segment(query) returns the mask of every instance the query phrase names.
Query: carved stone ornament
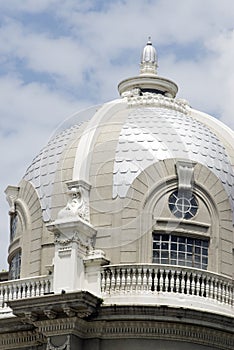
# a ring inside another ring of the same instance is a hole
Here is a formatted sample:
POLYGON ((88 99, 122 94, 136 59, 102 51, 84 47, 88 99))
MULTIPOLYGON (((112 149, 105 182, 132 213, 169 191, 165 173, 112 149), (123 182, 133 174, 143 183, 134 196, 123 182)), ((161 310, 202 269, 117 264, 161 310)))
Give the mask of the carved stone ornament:
POLYGON ((9 213, 11 214, 15 213, 15 201, 17 200, 19 192, 19 187, 9 185, 5 190, 6 198, 10 207, 9 213))
POLYGON ((52 338, 48 337, 47 346, 46 350, 69 350, 71 349, 70 344, 71 346, 70 341, 70 337, 71 336, 67 335, 67 339, 66 341, 63 345, 59 346, 55 346, 52 344, 51 343, 51 339, 52 338))
POLYGON ((132 89, 134 90, 124 92, 121 97, 126 97, 128 101, 128 105, 132 107, 139 106, 146 106, 161 107, 171 109, 187 114, 189 113, 189 106, 187 101, 183 99, 176 99, 158 94, 147 92, 145 92, 141 93, 140 89, 132 89))
POLYGON ((85 233, 81 232, 74 232, 74 233, 71 237, 67 238, 68 237, 64 238, 64 235, 58 232, 56 232, 55 235, 55 244, 57 244, 62 247, 60 248, 63 249, 71 249, 71 245, 72 243, 76 243, 83 248, 87 249, 92 251, 93 249, 94 243, 92 238, 85 235, 85 233))
POLYGON ((90 221, 89 206, 89 197, 90 185, 86 183, 83 181, 75 181, 77 182, 73 182, 67 183, 68 189, 67 196, 68 194, 68 199, 67 204, 58 214, 58 219, 76 218, 78 217, 88 222, 90 221))
POLYGON ((194 174, 194 165, 192 162, 188 161, 177 161, 176 166, 178 177, 178 189, 185 192, 186 191, 192 192, 192 190, 194 179, 193 180, 194 174))

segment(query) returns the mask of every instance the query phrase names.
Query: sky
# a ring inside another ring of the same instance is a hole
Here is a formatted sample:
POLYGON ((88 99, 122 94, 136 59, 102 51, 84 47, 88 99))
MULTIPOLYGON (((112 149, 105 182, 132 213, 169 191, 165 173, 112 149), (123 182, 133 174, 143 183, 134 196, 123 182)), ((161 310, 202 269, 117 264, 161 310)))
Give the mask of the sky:
POLYGON ((118 97, 117 85, 121 80, 138 74, 141 53, 150 35, 158 54, 159 65, 158 74, 176 82, 179 87, 178 97, 186 99, 193 108, 209 113, 234 129, 234 0, 76 0, 0 0, 0 143, 1 147, 0 198, 0 270, 7 269, 7 253, 9 238, 9 222, 8 213, 9 207, 5 199, 4 189, 9 185, 18 185, 27 168, 40 150, 50 139, 77 112, 89 106, 106 102, 118 97))

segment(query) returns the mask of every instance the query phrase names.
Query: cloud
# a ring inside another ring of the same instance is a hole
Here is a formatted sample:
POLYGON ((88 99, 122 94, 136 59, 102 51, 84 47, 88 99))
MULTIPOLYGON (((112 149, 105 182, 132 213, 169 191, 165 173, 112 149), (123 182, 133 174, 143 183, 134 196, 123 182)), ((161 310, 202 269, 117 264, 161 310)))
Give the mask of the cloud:
MULTIPOLYGON (((233 71, 234 51, 233 16, 234 6, 233 0, 177 0, 140 0, 114 1, 40 0, 8 1, 0 0, 0 116, 0 143, 2 151, 1 160, 1 217, 6 219, 0 221, 1 239, 1 246, 7 245, 8 235, 7 205, 4 199, 3 191, 7 184, 17 184, 31 160, 48 140, 58 124, 70 114, 88 105, 96 104, 118 97, 117 85, 121 80, 138 74, 141 51, 150 34, 159 55, 159 74, 175 81, 179 86, 179 96, 189 100, 193 107, 215 115, 230 126, 234 127, 232 113, 234 106, 234 100, 232 96, 234 89, 234 75, 233 71)), ((6 266, 5 256, 1 255, 0 266, 6 266)))

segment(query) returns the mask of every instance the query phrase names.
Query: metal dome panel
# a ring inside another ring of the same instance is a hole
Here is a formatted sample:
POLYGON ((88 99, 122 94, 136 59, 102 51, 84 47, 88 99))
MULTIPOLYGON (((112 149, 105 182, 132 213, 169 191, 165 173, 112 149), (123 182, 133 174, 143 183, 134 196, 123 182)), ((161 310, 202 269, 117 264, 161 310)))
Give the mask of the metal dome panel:
POLYGON ((142 107, 131 109, 125 123, 122 128, 117 146, 114 164, 113 185, 113 197, 125 197, 130 186, 136 177, 149 166, 156 162, 170 158, 177 159, 188 159, 202 164, 209 168, 220 180, 229 196, 232 207, 234 202, 234 173, 224 147, 215 134, 210 131, 205 125, 187 115, 175 110, 171 109, 156 107, 142 107))
POLYGON ((46 147, 41 150, 37 157, 35 157, 32 163, 27 170, 23 180, 29 181, 33 185, 37 192, 41 204, 43 217, 44 221, 48 221, 50 219, 51 199, 52 194, 55 175, 59 162, 61 155, 64 150, 66 146, 74 136, 79 128, 81 124, 73 126, 57 135, 48 143, 46 147))

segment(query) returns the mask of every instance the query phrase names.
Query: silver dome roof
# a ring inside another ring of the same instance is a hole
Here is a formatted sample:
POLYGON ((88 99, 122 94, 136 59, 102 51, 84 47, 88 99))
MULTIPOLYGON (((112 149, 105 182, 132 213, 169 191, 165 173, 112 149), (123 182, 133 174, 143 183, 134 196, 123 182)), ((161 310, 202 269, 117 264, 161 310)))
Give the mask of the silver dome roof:
POLYGON ((113 185, 113 196, 125 197, 130 186, 139 174, 152 164, 161 160, 170 159, 188 159, 202 164, 209 168, 220 180, 229 196, 233 209, 234 199, 234 173, 229 159, 223 145, 214 133, 207 127, 193 118, 189 115, 173 109, 156 107, 141 107, 130 110, 127 118, 122 127, 118 142, 114 164, 113 185))

